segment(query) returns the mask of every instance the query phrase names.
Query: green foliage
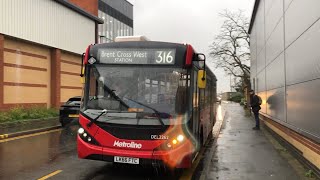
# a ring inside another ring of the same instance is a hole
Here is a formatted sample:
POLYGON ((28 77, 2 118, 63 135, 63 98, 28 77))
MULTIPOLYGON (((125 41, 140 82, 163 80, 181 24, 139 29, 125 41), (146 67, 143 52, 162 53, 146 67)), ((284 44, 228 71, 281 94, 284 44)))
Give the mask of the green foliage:
POLYGON ((233 97, 230 98, 230 102, 231 101, 235 102, 240 103, 242 98, 243 98, 243 94, 241 93, 237 93, 231 96, 233 97))
POLYGON ((4 112, 0 112, 0 123, 10 121, 11 119, 8 115, 8 113, 4 112))
POLYGON ((311 178, 315 177, 314 174, 315 173, 311 170, 310 170, 306 172, 305 175, 306 177, 311 178))
POLYGON ((243 106, 247 104, 246 99, 245 98, 241 98, 240 105, 243 106))
POLYGON ((32 119, 39 119, 46 118, 57 117, 59 114, 57 110, 52 108, 48 109, 44 107, 40 107, 34 106, 36 107, 25 108, 21 107, 17 107, 13 108, 8 111, 4 112, 0 112, 0 123, 5 122, 19 121, 23 120, 32 119))

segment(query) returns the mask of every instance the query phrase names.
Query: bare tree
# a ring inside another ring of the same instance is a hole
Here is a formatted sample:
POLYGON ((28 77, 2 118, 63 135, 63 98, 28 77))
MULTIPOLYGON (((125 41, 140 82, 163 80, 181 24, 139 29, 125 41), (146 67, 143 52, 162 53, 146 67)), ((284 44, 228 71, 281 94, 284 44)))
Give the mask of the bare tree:
POLYGON ((243 11, 232 12, 225 10, 219 14, 224 20, 223 24, 221 27, 220 32, 216 37, 215 35, 214 41, 210 47, 210 55, 213 59, 216 68, 222 68, 227 73, 232 75, 241 81, 241 86, 242 93, 245 88, 250 89, 250 48, 249 50, 250 41, 248 32, 249 24, 248 18, 243 14, 243 11))

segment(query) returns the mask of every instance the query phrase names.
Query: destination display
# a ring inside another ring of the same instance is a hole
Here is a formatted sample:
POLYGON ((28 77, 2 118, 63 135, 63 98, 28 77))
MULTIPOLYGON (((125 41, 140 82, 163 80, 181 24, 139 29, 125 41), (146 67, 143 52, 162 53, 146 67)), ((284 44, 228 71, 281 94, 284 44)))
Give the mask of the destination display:
POLYGON ((149 64, 166 65, 170 65, 175 63, 175 56, 176 52, 175 49, 131 49, 119 48, 115 49, 100 49, 98 52, 99 59, 100 63, 113 64, 149 64))

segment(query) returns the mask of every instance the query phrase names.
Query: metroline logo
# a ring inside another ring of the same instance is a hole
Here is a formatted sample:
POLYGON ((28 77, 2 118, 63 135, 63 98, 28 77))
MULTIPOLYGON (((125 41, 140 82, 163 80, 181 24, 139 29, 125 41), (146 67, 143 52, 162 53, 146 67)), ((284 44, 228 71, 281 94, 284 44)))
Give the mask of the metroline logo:
POLYGON ((140 149, 142 148, 142 144, 133 142, 128 143, 123 141, 121 142, 117 140, 116 142, 115 140, 113 146, 120 147, 125 147, 129 148, 140 149))

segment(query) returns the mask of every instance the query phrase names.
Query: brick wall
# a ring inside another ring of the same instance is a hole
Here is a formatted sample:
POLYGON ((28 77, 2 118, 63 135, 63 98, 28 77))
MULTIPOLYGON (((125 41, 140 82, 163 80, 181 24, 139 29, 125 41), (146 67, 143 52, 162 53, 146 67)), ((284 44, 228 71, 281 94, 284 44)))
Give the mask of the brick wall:
POLYGON ((58 49, 45 46, 6 36, 0 34, 0 110, 9 109, 16 106, 28 106, 33 105, 59 108, 58 107, 69 98, 75 96, 80 96, 82 93, 82 85, 79 78, 81 63, 81 55, 75 54, 58 49))
POLYGON ((48 48, 38 45, 20 41, 16 39, 6 37, 4 38, 3 59, 3 77, 2 81, 3 95, 3 108, 5 109, 18 105, 22 104, 27 105, 33 104, 37 105, 50 106, 50 52, 48 48))
POLYGON ((61 55, 61 67, 60 71, 61 77, 61 93, 60 102, 65 102, 71 97, 76 96, 80 96, 82 93, 82 89, 83 85, 81 83, 80 78, 81 60, 81 56, 73 54, 66 52, 62 52, 61 55))
POLYGON ((98 16, 98 0, 70 0, 68 1, 79 7, 92 14, 96 16, 98 16))

